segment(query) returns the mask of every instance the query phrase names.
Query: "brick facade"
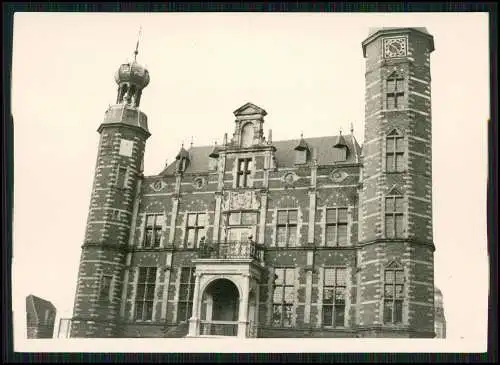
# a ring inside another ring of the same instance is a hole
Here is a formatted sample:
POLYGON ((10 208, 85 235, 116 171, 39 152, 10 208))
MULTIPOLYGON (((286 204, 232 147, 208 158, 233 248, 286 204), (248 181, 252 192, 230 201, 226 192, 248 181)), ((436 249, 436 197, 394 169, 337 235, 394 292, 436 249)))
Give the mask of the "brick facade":
MULTIPOLYGON (((183 268, 196 268, 195 293, 203 283, 198 243, 190 244, 199 233, 210 245, 225 241, 235 229, 228 214, 254 213, 255 219, 243 227, 264 254, 258 269, 246 268, 257 289, 256 318, 259 337, 434 337, 434 290, 433 269, 430 74, 429 54, 433 49, 432 36, 422 29, 393 28, 374 31, 363 44, 366 66, 365 141, 362 150, 352 134, 317 138, 274 142, 263 134, 265 111, 249 102, 235 111, 235 127, 230 140, 226 137, 223 145, 181 149, 175 161, 156 176, 142 176, 142 164, 145 144, 149 135, 146 116, 135 107, 122 104, 112 107, 99 130, 101 137, 86 234, 82 252, 71 337, 181 337, 189 334, 186 318, 178 318, 186 279, 181 274, 183 268), (277 271, 284 268, 290 271, 290 316, 286 325, 276 323, 273 313, 277 271), (401 314, 392 314, 397 319, 387 324, 387 271, 390 266, 402 274, 401 314), (335 325, 325 323, 332 300, 326 287, 332 272, 343 272, 341 285, 343 296, 335 310, 335 325), (388 234, 388 196, 401 197, 402 232, 395 238, 388 234), (387 155, 393 153, 386 141, 393 134, 401 140, 401 170, 389 171, 387 155), (388 109, 389 79, 397 74, 403 85, 399 108, 388 109), (387 37, 405 39, 406 55, 388 59, 384 46, 387 37), (99 297, 104 274, 112 277, 110 299, 104 302, 99 297), (144 282, 144 268, 155 268, 151 286, 144 282), (281 222, 285 209, 296 212, 289 224, 281 222), (125 185, 117 187, 120 168, 127 170, 125 185), (147 316, 137 320, 138 307, 147 309, 147 316), (133 142, 129 153, 124 152, 123 139, 133 142), (196 224, 195 214, 205 218, 196 224), (243 168, 246 158, 252 164, 243 168), (155 218, 161 223, 151 225, 155 218)), ((212 266, 223 277, 229 274, 230 261, 212 266)), ((244 284, 235 282, 245 300, 244 284)), ((199 321, 195 314, 197 309, 193 309, 192 321, 199 321)))

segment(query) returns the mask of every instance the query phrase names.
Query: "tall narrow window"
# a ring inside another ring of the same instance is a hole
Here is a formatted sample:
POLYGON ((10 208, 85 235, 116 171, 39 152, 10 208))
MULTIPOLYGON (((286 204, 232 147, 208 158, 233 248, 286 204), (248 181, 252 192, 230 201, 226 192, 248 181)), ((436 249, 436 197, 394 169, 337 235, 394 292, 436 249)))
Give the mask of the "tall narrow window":
POLYGON ((346 246, 348 241, 347 238, 347 229, 348 225, 347 214, 347 208, 331 208, 326 210, 326 226, 325 230, 326 234, 326 241, 325 239, 326 246, 332 247, 337 246, 346 246))
POLYGON ((99 289, 99 299, 102 301, 110 301, 112 297, 111 294, 111 288, 112 278, 114 278, 110 275, 102 275, 100 284, 99 289))
POLYGON ((187 219, 186 238, 186 247, 192 248, 198 245, 201 240, 206 235, 205 228, 206 223, 205 221, 206 217, 206 213, 188 213, 187 219))
POLYGON ((252 145, 253 144, 254 134, 254 127, 252 123, 248 123, 243 126, 241 134, 241 146, 244 147, 248 147, 252 145))
POLYGON ((386 96, 387 104, 387 109, 400 109, 404 107, 404 80, 402 76, 398 75, 391 75, 387 80, 387 92, 386 96))
POLYGON ((185 267, 181 269, 180 282, 178 300, 178 310, 177 321, 179 322, 188 321, 192 314, 193 299, 194 295, 195 279, 195 267, 185 267))
POLYGON ((237 172, 237 187, 248 187, 248 177, 251 173, 252 167, 252 159, 250 158, 246 158, 242 159, 238 159, 237 172))
POLYGON ((117 188, 122 189, 126 188, 126 179, 127 169, 124 167, 119 167, 118 171, 117 182, 116 184, 117 188))
POLYGON ((137 284, 136 296, 135 303, 135 317, 137 321, 145 321, 152 320, 153 314, 153 307, 154 297, 156 282, 156 277, 157 267, 140 267, 139 272, 137 284))
POLYGON ((143 247, 148 248, 156 248, 160 247, 163 226, 164 224, 164 216, 161 214, 151 214, 146 216, 146 232, 144 240, 143 247))
POLYGON ((387 136, 386 141, 386 171, 391 172, 400 172, 404 170, 404 157, 403 136, 399 135, 395 130, 387 136))
POLYGON ((298 212, 295 208, 294 210, 279 210, 277 220, 277 230, 276 243, 278 247, 294 247, 297 243, 297 230, 298 212))
POLYGON ((295 278, 295 268, 275 268, 275 275, 273 299, 273 316, 272 325, 278 327, 292 327, 292 314, 295 292, 294 284, 295 278))
POLYGON ((403 196, 390 196, 385 198, 385 234, 387 238, 399 238, 403 237, 404 229, 403 196))
POLYGON ((346 285, 346 269, 342 268, 326 268, 324 272, 323 298, 322 315, 322 322, 324 327, 343 327, 345 319, 345 307, 346 285))
POLYGON ((391 324, 401 323, 402 321, 403 293, 404 283, 404 273, 403 269, 396 265, 391 265, 385 269, 384 296, 384 323, 391 324))

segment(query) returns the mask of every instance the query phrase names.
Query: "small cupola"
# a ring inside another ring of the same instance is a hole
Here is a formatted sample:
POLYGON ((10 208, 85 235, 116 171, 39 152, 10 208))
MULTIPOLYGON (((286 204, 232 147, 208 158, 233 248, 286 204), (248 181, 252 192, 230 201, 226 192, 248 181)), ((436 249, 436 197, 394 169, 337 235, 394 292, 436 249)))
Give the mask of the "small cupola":
POLYGON ((185 149, 183 145, 182 145, 180 150, 176 157, 176 170, 181 173, 186 171, 190 161, 190 156, 189 152, 185 149))
POLYGON ((333 144, 334 152, 334 158, 333 158, 335 162, 340 162, 345 161, 347 160, 348 152, 348 146, 344 137, 342 134, 342 130, 339 130, 339 135, 335 137, 335 143, 333 144))
POLYGON ((294 148, 295 152, 295 163, 298 164, 303 164, 307 163, 310 154, 310 150, 309 146, 303 137, 303 134, 301 134, 301 137, 299 142, 297 146, 294 148))

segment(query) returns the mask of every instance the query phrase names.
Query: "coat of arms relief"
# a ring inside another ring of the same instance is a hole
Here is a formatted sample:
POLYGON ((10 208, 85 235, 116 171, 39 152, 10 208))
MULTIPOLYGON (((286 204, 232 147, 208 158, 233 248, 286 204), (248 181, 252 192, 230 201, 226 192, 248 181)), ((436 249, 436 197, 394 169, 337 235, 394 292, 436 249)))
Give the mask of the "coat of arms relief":
POLYGON ((261 204, 260 193, 253 191, 245 191, 241 192, 235 191, 224 192, 223 206, 223 210, 244 210, 259 209, 261 204))

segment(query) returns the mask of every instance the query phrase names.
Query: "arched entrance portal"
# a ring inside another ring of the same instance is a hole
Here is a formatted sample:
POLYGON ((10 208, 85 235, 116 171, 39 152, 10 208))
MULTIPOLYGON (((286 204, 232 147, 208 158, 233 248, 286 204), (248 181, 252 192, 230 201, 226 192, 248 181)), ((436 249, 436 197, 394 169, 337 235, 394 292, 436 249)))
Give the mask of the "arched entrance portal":
POLYGON ((205 290, 202 297, 201 314, 201 323, 200 334, 205 335, 237 336, 238 330, 239 303, 240 301, 238 287, 230 280, 226 279, 217 279, 209 284, 205 290))

